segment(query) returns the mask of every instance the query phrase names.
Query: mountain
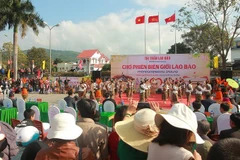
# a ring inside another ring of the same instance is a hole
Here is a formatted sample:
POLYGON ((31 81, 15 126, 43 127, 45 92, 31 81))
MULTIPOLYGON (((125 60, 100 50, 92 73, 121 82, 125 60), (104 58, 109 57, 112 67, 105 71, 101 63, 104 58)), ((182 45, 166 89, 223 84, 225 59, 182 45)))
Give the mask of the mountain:
MULTIPOLYGON (((77 60, 76 58, 80 52, 71 51, 57 50, 52 49, 51 51, 52 55, 52 59, 55 60, 57 58, 61 59, 64 62, 76 62, 77 60)), ((49 49, 45 49, 48 54, 49 56, 49 49)), ((26 54, 28 50, 24 50, 22 51, 26 54)))

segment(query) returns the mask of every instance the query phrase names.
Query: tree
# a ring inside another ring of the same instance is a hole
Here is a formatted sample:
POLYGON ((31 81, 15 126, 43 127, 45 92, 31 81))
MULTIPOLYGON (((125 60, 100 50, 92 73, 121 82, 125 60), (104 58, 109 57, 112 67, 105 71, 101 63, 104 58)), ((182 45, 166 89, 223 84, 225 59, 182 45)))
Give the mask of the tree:
MULTIPOLYGON (((180 54, 191 53, 191 48, 190 48, 182 42, 183 43, 178 43, 176 44, 177 48, 177 53, 180 54)), ((175 44, 173 44, 170 48, 170 50, 169 48, 167 54, 174 54, 175 52, 175 44)))
POLYGON ((13 29, 13 42, 14 48, 13 46, 14 56, 13 64, 14 66, 14 77, 13 77, 16 81, 17 77, 18 63, 18 30, 20 29, 22 39, 26 34, 26 32, 29 26, 31 28, 37 36, 39 32, 38 27, 38 25, 42 27, 46 26, 45 25, 44 22, 40 17, 35 11, 34 7, 31 2, 32 1, 26 0, 0 0, 0 27, 0 31, 6 29, 4 28, 8 27, 8 29, 13 29))
POLYGON ((189 46, 194 53, 210 53, 214 52, 214 45, 213 41, 209 38, 209 34, 206 31, 206 30, 212 28, 213 30, 215 26, 210 23, 205 24, 197 25, 195 26, 190 28, 190 31, 187 32, 181 36, 186 44, 189 46))
MULTIPOLYGON (((192 29, 195 27, 200 26, 204 27, 204 31, 204 35, 208 35, 208 39, 212 42, 212 49, 214 48, 217 54, 219 54, 222 60, 222 65, 223 69, 226 69, 227 56, 232 46, 233 41, 236 37, 240 35, 240 16, 239 12, 240 6, 240 0, 200 0, 202 1, 197 0, 193 0, 188 3, 186 7, 181 8, 179 11, 179 18, 175 27, 181 30, 186 30, 192 29), (211 27, 206 27, 204 26, 211 25, 211 27)), ((206 43, 208 42, 210 41, 206 41, 206 43)))
POLYGON ((56 64, 63 62, 60 58, 56 58, 53 63, 56 64))
POLYGON ((43 48, 39 48, 33 47, 29 50, 28 50, 27 54, 28 64, 31 64, 34 59, 34 64, 36 67, 40 67, 41 69, 42 65, 42 63, 45 59, 46 62, 45 65, 46 63, 46 68, 50 67, 49 66, 49 64, 50 60, 48 55, 47 54, 46 50, 43 48))
POLYGON ((24 52, 23 53, 19 47, 18 55, 19 53, 18 58, 18 68, 25 68, 26 66, 24 65, 28 64, 28 60, 27 56, 24 52))
POLYGON ((111 69, 111 64, 106 64, 102 67, 102 71, 110 71, 111 69))
POLYGON ((11 61, 12 61, 12 57, 13 45, 11 42, 6 42, 8 43, 4 43, 2 47, 3 54, 2 55, 2 60, 3 64, 7 66, 8 64, 11 69, 11 66, 7 63, 11 61))
MULTIPOLYGON (((6 66, 8 65, 8 62, 9 60, 12 61, 13 57, 12 58, 13 44, 10 42, 6 42, 8 43, 4 43, 2 47, 2 62, 3 62, 2 64, 6 66)), ((24 66, 23 65, 23 64, 27 64, 27 57, 22 51, 19 46, 18 48, 19 57, 18 60, 18 67, 24 66)), ((12 68, 10 65, 10 69, 12 68)))

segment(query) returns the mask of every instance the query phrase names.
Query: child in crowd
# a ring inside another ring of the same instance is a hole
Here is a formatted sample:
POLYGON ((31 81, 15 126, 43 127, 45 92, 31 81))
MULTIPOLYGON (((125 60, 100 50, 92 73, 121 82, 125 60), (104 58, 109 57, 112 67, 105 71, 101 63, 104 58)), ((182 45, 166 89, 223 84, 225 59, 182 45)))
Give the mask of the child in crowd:
POLYGON ((15 127, 15 131, 18 132, 18 130, 22 128, 23 127, 30 126, 34 126, 34 123, 33 122, 35 118, 35 111, 31 109, 26 109, 24 112, 24 120, 19 124, 15 127))
POLYGON ((196 101, 195 100, 192 104, 194 110, 192 111, 195 112, 201 112, 200 109, 202 104, 200 102, 196 101))

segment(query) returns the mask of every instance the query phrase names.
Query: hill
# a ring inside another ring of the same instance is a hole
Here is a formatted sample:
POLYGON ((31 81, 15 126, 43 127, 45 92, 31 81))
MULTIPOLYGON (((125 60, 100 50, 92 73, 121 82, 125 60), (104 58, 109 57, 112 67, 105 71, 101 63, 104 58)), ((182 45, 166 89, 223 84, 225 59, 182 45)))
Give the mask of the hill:
MULTIPOLYGON (((52 55, 52 58, 53 60, 57 58, 61 59, 63 62, 74 62, 78 61, 76 59, 77 56, 80 52, 71 51, 57 50, 52 49, 51 51, 52 55)), ((49 49, 45 49, 48 54, 49 56, 49 49)), ((28 50, 27 50, 22 51, 26 54, 28 50)))

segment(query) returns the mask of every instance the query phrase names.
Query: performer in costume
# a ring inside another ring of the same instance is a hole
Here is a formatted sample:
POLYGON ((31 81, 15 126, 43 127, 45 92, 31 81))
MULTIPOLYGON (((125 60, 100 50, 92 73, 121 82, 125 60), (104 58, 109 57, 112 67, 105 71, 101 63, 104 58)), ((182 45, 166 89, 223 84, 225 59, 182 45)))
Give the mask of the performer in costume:
POLYGON ((178 97, 178 91, 179 89, 178 85, 178 81, 175 81, 175 82, 172 87, 172 99, 174 95, 175 96, 178 97))
POLYGON ((122 80, 119 80, 119 87, 117 88, 119 88, 118 92, 119 90, 118 94, 119 92, 119 98, 122 99, 122 94, 124 90, 124 83, 123 85, 122 80))
POLYGON ((145 93, 147 89, 147 87, 146 87, 144 82, 142 80, 140 83, 140 88, 139 86, 140 92, 140 101, 138 102, 145 102, 146 101, 145 97, 145 93))
POLYGON ((189 82, 186 87, 186 92, 187 102, 187 106, 190 106, 191 102, 191 94, 193 90, 192 82, 190 79, 189 82))
POLYGON ((195 88, 195 100, 197 101, 201 101, 202 99, 202 94, 204 90, 199 82, 197 82, 197 86, 195 88))
POLYGON ((204 94, 206 95, 207 94, 211 94, 212 90, 212 87, 209 81, 210 80, 207 80, 204 88, 204 94))
POLYGON ((162 86, 162 99, 165 104, 167 99, 168 95, 167 97, 168 93, 169 87, 167 83, 167 81, 164 81, 163 85, 162 86))
POLYGON ((128 89, 129 87, 128 92, 128 100, 131 100, 133 97, 133 95, 134 83, 132 79, 130 79, 128 85, 128 89))

